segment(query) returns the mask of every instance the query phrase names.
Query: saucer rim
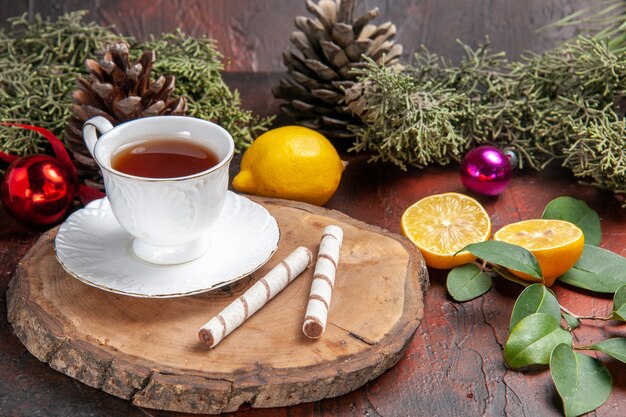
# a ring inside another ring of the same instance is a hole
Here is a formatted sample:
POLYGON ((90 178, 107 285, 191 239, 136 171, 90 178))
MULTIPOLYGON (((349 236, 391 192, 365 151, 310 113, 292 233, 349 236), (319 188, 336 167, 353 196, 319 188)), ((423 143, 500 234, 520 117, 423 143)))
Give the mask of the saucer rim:
MULTIPOLYGON (((244 272, 234 278, 224 281, 218 283, 209 287, 191 291, 179 293, 163 294, 152 294, 138 293, 116 289, 92 282, 72 271, 59 257, 56 241, 58 234, 58 230, 53 245, 56 259, 66 273, 81 282, 92 287, 111 293, 140 298, 148 298, 157 299, 174 298, 197 295, 217 289, 233 283, 251 275, 267 263, 278 249, 282 236, 281 230, 277 220, 264 206, 246 197, 228 190, 227 193, 232 195, 236 198, 240 198, 245 199, 262 208, 275 223, 278 234, 276 242, 266 258, 250 271, 244 272)), ((181 264, 171 265, 165 265, 151 264, 154 266, 165 268, 174 268, 181 264)), ((109 200, 106 196, 100 199, 94 200, 91 203, 103 200, 109 200)), ((62 226, 68 221, 69 217, 60 225, 62 226)), ((136 258, 141 264, 146 262, 136 258)), ((184 264, 196 262, 195 259, 184 264)), ((114 220, 118 224, 117 219, 113 216, 114 220)), ((86 206, 80 210, 85 210, 86 206)))

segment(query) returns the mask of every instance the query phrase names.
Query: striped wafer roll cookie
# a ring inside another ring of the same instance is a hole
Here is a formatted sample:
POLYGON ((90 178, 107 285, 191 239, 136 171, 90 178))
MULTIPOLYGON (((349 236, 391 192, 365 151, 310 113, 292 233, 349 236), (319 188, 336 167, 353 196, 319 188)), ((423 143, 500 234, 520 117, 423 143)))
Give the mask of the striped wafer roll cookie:
POLYGON ((302 330, 305 335, 310 338, 316 339, 321 337, 325 330, 333 291, 339 258, 339 254, 343 239, 343 231, 339 226, 331 225, 325 228, 323 232, 318 254, 310 293, 302 330))
POLYGON ((213 348, 276 295, 305 270, 312 261, 312 254, 310 250, 304 247, 298 247, 279 264, 275 267, 245 292, 199 329, 198 336, 203 343, 213 348))

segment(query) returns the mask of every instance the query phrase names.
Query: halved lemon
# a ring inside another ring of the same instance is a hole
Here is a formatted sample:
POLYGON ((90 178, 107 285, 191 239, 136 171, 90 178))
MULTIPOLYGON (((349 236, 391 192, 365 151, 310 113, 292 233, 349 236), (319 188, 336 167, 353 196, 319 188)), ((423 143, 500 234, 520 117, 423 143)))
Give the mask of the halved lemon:
POLYGON ((405 211, 401 219, 401 225, 403 232, 417 247, 421 252, 428 266, 440 269, 448 269, 471 262, 477 258, 467 251, 456 253, 469 244, 487 240, 491 233, 491 220, 484 208, 475 199, 459 193, 445 193, 424 198, 416 202, 405 211))
MULTIPOLYGON (((584 235, 581 229, 569 222, 561 220, 545 219, 531 219, 510 224, 503 227, 494 234, 494 240, 502 241, 524 247, 536 257, 542 272, 545 285, 551 286, 558 277, 568 271, 575 264, 582 254, 584 246, 584 235)), ((511 270, 513 274, 525 280, 539 282, 539 280, 522 272, 511 270)))

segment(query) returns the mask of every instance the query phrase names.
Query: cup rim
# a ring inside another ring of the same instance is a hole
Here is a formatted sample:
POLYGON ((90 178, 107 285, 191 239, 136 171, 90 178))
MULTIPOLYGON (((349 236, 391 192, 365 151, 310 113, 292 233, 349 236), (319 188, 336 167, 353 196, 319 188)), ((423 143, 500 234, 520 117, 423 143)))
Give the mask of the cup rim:
POLYGON ((100 168, 107 171, 112 174, 130 179, 148 182, 165 182, 182 181, 197 178, 218 170, 224 166, 230 163, 234 156, 234 141, 231 134, 225 129, 216 123, 206 120, 189 116, 179 116, 168 115, 164 116, 151 116, 127 121, 115 126, 110 130, 102 134, 95 143, 93 156, 100 168), (150 119, 164 119, 165 117, 169 120, 175 119, 180 120, 191 120, 206 124, 223 132, 228 139, 229 145, 227 156, 214 166, 206 170, 185 176, 175 177, 167 177, 161 178, 145 177, 128 174, 114 169, 110 164, 105 164, 98 158, 98 154, 99 145, 104 142, 100 140, 116 129, 137 123, 145 123, 150 119))

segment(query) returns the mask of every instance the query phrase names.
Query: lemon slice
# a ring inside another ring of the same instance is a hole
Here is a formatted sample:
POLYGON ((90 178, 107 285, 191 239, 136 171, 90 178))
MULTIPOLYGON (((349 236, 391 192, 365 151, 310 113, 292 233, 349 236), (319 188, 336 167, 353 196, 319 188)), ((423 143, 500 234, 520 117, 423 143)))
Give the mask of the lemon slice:
POLYGON ((466 251, 455 254, 468 244, 485 241, 489 238, 491 231, 491 220, 484 208, 475 199, 459 193, 445 193, 424 198, 415 203, 406 210, 401 219, 401 225, 403 232, 417 247, 424 257, 427 265, 434 268, 445 269, 472 262, 476 257, 466 251))
MULTIPOLYGON (((575 264, 582 254, 584 246, 584 236, 582 230, 568 221, 549 219, 532 219, 510 224, 503 227, 494 234, 494 240, 502 241, 524 247, 536 257, 542 272, 545 285, 549 286, 553 284, 556 278, 568 271, 575 264)), ((514 275, 526 280, 539 282, 540 280, 518 271, 510 270, 514 275)))

